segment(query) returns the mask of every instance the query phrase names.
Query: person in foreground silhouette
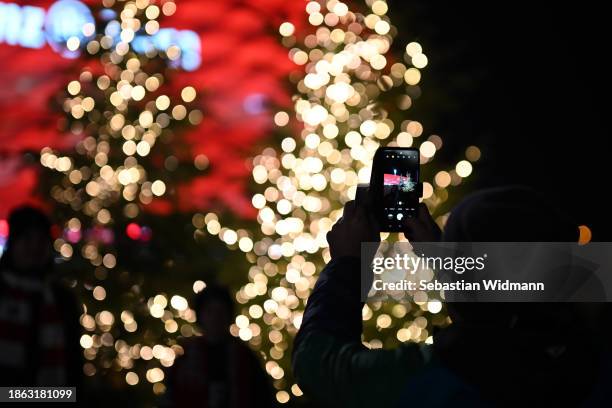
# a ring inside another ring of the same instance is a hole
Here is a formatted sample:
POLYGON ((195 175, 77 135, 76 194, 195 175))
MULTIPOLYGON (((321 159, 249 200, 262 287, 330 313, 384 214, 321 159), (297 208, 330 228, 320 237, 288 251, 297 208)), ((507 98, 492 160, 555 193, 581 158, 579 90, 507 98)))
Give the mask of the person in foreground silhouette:
POLYGON ((5 250, 0 259, 0 386, 79 386, 82 376, 82 351, 79 346, 80 328, 78 321, 79 311, 75 298, 53 273, 53 252, 49 218, 41 211, 32 207, 21 207, 10 213, 9 220, 9 236, 5 250))
MULTIPOLYGON (((363 304, 360 300, 360 259, 362 242, 380 242, 379 233, 372 213, 353 201, 345 205, 343 216, 327 235, 332 258, 322 272, 308 301, 302 324, 294 342, 293 369, 300 387, 318 406, 353 407, 591 407, 612 406, 607 324, 609 320, 604 304, 540 303, 455 303, 446 305, 453 324, 434 333, 432 346, 407 343, 394 350, 369 350, 361 342, 363 304)), ((532 190, 519 186, 482 191, 467 198, 453 210, 443 233, 436 225, 424 204, 420 205, 417 218, 406 220, 405 234, 412 243, 442 240, 450 242, 576 242, 578 238, 577 226, 564 214, 532 190)))
POLYGON ((234 304, 228 290, 222 286, 210 285, 196 296, 194 303, 198 321, 203 333, 203 336, 192 337, 183 342, 184 353, 167 372, 167 391, 160 405, 164 407, 243 408, 269 408, 274 406, 272 390, 266 374, 252 351, 241 341, 231 336, 229 329, 233 319, 234 304))

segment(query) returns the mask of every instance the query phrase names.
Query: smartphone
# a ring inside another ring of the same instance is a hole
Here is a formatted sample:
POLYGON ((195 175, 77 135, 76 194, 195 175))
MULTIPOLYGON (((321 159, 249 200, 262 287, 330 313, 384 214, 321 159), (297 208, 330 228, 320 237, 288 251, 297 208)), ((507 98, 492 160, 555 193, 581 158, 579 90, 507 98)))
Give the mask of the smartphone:
POLYGON ((420 181, 419 166, 420 154, 417 148, 381 147, 376 152, 374 157, 369 189, 370 198, 382 232, 399 232, 403 230, 403 224, 406 218, 415 216, 419 200, 422 195, 422 185, 420 181))

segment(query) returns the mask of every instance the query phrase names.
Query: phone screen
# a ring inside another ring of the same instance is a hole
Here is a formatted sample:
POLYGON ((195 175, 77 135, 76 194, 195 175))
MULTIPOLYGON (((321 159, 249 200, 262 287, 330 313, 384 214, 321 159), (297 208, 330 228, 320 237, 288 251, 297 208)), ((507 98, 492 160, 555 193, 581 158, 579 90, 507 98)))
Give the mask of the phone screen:
POLYGON ((401 231, 403 223, 405 218, 414 216, 420 198, 419 183, 419 153, 417 149, 399 148, 382 148, 376 154, 373 171, 373 182, 377 184, 375 190, 378 194, 376 198, 379 216, 379 221, 385 231, 401 231))

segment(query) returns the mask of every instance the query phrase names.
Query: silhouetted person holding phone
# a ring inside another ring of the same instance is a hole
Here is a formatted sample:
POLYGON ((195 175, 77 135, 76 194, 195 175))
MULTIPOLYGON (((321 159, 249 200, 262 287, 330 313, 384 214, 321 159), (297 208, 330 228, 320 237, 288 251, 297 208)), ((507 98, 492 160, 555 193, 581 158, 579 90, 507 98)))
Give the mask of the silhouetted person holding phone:
MULTIPOLYGON (((294 372, 301 387, 319 406, 348 407, 540 407, 600 407, 612 404, 609 386, 611 384, 606 307, 602 304, 552 303, 448 303, 447 308, 453 324, 434 333, 433 345, 407 343, 394 350, 368 350, 361 342, 363 304, 360 300, 360 272, 361 242, 380 242, 379 230, 371 211, 350 201, 345 207, 343 216, 327 235, 332 259, 322 272, 308 301, 301 328, 295 340, 293 359, 294 372)), ((442 241, 455 242, 577 242, 578 227, 561 211, 532 190, 518 186, 482 191, 467 198, 453 210, 443 233, 436 225, 424 204, 420 205, 416 218, 406 220, 404 233, 412 243, 442 241)))
POLYGON ((78 320, 78 308, 73 296, 57 279, 53 272, 53 255, 50 222, 44 213, 32 207, 20 207, 9 215, 9 236, 5 250, 0 260, 0 386, 78 386, 81 378, 81 352, 78 341, 80 330, 78 320))
POLYGON ((168 370, 167 391, 161 406, 172 407, 235 408, 268 408, 274 406, 272 389, 267 376, 260 363, 253 353, 242 341, 231 336, 229 329, 234 317, 234 305, 228 290, 222 286, 210 285, 196 296, 194 305, 203 335, 186 339, 182 344, 185 354, 176 360, 175 364, 168 370))

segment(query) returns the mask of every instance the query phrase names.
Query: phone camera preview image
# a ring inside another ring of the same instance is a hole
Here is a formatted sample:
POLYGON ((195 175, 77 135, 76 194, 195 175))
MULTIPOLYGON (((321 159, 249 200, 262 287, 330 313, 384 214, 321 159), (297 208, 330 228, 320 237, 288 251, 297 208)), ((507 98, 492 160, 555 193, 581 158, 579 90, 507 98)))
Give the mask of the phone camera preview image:
POLYGON ((419 181, 419 153, 417 149, 397 148, 381 148, 376 154, 373 172, 373 182, 377 184, 375 189, 378 193, 375 197, 379 221, 383 230, 390 232, 401 231, 406 217, 411 217, 415 215, 420 196, 419 181))

